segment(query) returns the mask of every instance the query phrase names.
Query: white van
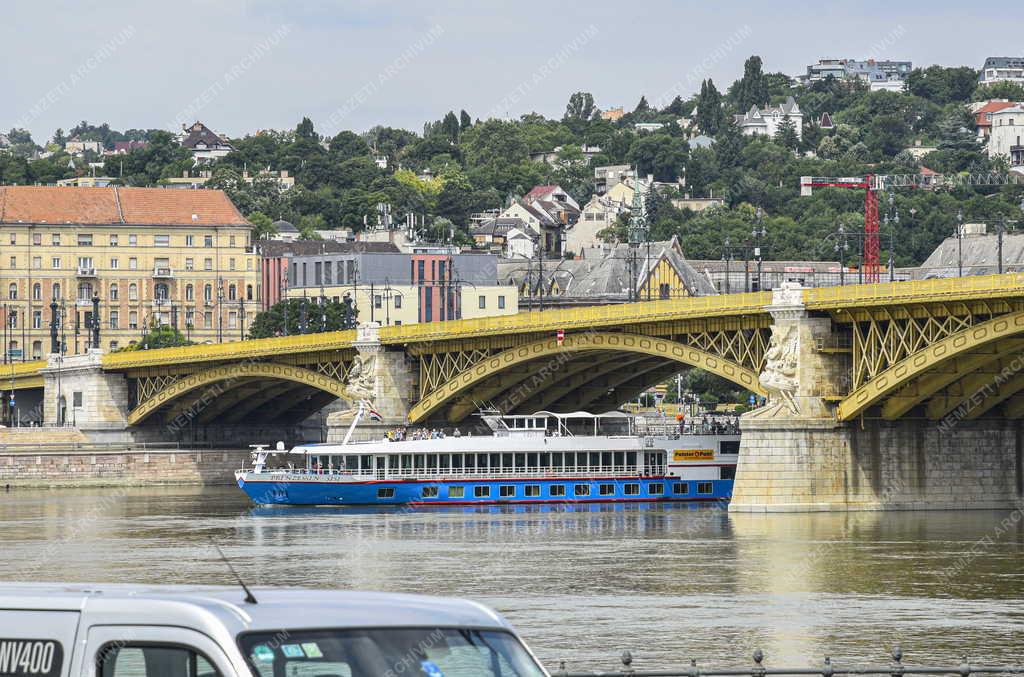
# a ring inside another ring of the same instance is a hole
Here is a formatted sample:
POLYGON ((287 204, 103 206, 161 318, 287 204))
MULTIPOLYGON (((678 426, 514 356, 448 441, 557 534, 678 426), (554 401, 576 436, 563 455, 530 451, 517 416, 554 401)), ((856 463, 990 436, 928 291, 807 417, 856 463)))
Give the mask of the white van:
POLYGON ((256 589, 250 598, 239 588, 158 586, 27 584, 0 583, 0 677, 365 677, 543 677, 547 674, 502 616, 478 604, 467 601, 407 595, 292 589, 256 589))

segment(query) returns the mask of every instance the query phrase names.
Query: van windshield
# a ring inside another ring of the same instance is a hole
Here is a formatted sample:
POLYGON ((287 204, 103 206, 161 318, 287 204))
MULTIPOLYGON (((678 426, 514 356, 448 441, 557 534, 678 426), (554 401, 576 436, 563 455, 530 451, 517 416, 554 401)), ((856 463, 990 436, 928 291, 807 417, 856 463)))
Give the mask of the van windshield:
POLYGON ((246 633, 238 640, 255 677, 544 677, 544 673, 514 635, 503 631, 429 627, 425 628, 401 628, 294 631, 283 630, 275 633, 246 633))

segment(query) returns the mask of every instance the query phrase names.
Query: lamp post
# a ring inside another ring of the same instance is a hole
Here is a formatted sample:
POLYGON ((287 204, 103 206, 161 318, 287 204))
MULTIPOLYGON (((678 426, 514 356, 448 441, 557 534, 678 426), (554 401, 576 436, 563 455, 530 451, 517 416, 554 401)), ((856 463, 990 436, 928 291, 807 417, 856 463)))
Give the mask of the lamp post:
POLYGON ((218 343, 223 342, 223 301, 224 297, 223 280, 218 277, 217 303, 218 327, 218 343))
POLYGON ((957 225, 956 234, 958 245, 957 244, 958 254, 958 278, 963 276, 962 240, 963 232, 963 213, 962 209, 958 209, 957 216, 957 225))
MULTIPOLYGON (((884 219, 884 223, 891 239, 888 253, 888 269, 890 282, 894 282, 894 231, 899 222, 899 214, 894 205, 894 194, 890 191, 888 197, 889 210, 884 219)), ((912 208, 911 213, 915 211, 912 208)))
POLYGON ((730 262, 732 255, 730 247, 730 239, 726 237, 722 254, 722 259, 725 264, 725 293, 729 294, 731 290, 730 281, 730 262))
POLYGON ((840 286, 845 286, 845 267, 846 253, 849 247, 847 239, 847 234, 844 226, 840 225, 836 233, 838 236, 834 244, 834 249, 839 260, 840 286))
POLYGON ((755 241, 754 255, 756 259, 757 271, 757 291, 762 291, 762 253, 761 248, 762 240, 766 237, 767 233, 763 225, 763 210, 759 205, 756 210, 756 220, 752 235, 755 241))

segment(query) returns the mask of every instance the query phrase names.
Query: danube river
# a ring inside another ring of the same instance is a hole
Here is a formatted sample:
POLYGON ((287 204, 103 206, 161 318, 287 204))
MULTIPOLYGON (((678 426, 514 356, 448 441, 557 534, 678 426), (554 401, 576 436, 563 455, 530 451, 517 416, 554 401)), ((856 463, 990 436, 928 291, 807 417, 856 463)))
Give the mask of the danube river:
POLYGON ((662 667, 696 658, 704 665, 747 665, 755 647, 764 649, 767 665, 811 665, 830 654, 834 662, 884 662, 889 645, 900 643, 908 663, 958 662, 963 653, 983 663, 1019 663, 1024 652, 1024 523, 1019 512, 958 512, 732 515, 715 506, 594 506, 546 511, 501 509, 387 510, 254 508, 233 488, 135 490, 13 491, 0 495, 0 578, 12 580, 229 584, 232 579, 209 543, 219 542, 245 578, 255 584, 394 591, 463 596, 481 601, 505 613, 549 667, 615 668, 620 650, 631 649, 640 668, 662 667))

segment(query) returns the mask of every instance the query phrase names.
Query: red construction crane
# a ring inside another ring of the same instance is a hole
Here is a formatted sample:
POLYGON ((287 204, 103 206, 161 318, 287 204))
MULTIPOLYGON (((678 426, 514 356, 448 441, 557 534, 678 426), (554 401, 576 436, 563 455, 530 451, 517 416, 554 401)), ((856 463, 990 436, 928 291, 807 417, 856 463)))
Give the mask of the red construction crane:
POLYGON ((1024 176, 1016 174, 987 173, 946 175, 931 173, 927 174, 881 175, 868 174, 862 177, 801 177, 801 196, 810 196, 814 188, 865 189, 865 218, 863 256, 863 278, 865 282, 879 282, 880 262, 878 199, 877 193, 895 188, 954 188, 962 186, 993 186, 1024 183, 1024 176))

